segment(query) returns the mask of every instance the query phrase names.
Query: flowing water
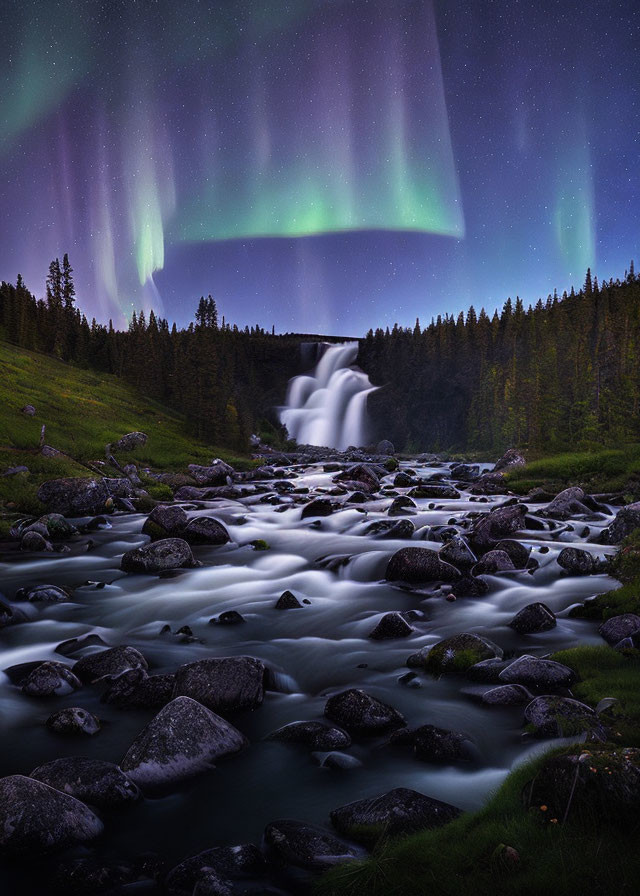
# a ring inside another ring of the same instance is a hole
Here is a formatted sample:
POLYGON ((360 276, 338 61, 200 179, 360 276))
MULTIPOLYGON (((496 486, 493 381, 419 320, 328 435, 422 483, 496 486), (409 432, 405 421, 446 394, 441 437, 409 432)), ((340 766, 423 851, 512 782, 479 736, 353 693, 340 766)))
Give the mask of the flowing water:
POLYGON ((292 378, 288 388, 286 406, 280 410, 280 420, 287 428, 289 435, 300 444, 332 447, 343 450, 350 446, 362 446, 367 440, 366 401, 369 394, 375 390, 365 373, 354 367, 358 352, 358 342, 351 342, 337 345, 328 345, 312 373, 292 378))
MULTIPOLYGON (((99 849, 119 855, 159 852, 169 864, 212 845, 259 841, 266 822, 288 817, 327 825, 331 808, 403 785, 471 810, 481 806, 516 763, 547 744, 523 738, 521 708, 486 708, 473 697, 480 688, 458 678, 419 676, 419 688, 400 684, 409 655, 445 636, 463 631, 482 632, 506 650, 542 655, 578 643, 601 643, 594 624, 567 617, 569 607, 618 583, 605 575, 571 577, 563 575, 556 561, 560 548, 578 540, 581 522, 555 536, 550 531, 524 531, 516 537, 532 547, 538 570, 486 577, 492 588, 487 596, 447 602, 442 595, 400 590, 382 579, 391 554, 408 543, 438 549, 441 545, 428 539, 430 528, 500 503, 502 496, 479 503, 462 488, 459 500, 419 500, 411 518, 416 530, 410 541, 384 541, 364 533, 373 521, 386 519, 392 496, 379 496, 362 506, 334 497, 340 506, 329 518, 301 520, 301 508, 309 496, 269 481, 247 484, 246 497, 191 505, 189 515, 213 515, 226 525, 233 541, 225 546, 193 548, 203 568, 181 571, 173 577, 124 574, 119 567, 123 552, 148 542, 141 532, 144 515, 114 514, 109 528, 92 534, 97 545, 88 552, 19 557, 0 564, 1 591, 11 599, 19 587, 46 582, 75 588, 72 601, 42 608, 21 604, 32 620, 0 631, 2 669, 28 661, 65 658, 54 652, 59 642, 96 632, 109 645, 130 644, 144 652, 152 672, 173 672, 179 664, 206 657, 244 654, 259 657, 277 673, 278 691, 269 691, 261 708, 229 717, 251 740, 247 750, 162 796, 147 798, 108 821, 99 849), (322 718, 327 695, 354 685, 402 711, 409 725, 431 724, 465 733, 477 744, 478 762, 458 765, 433 766, 385 746, 384 739, 358 742, 348 750, 362 765, 347 772, 322 768, 306 750, 263 739, 269 732, 291 721, 322 718), (520 608, 541 599, 559 616, 556 629, 522 638, 506 625, 520 608), (379 642, 367 637, 384 612, 416 610, 415 631, 409 638, 379 642), (236 626, 209 625, 209 618, 231 609, 241 612, 247 622, 236 626), (309 604, 283 612, 273 607, 285 588, 309 604), (177 635, 159 633, 165 623, 174 631, 188 624, 200 643, 182 643, 177 635), (256 552, 250 542, 264 538, 270 550, 256 552)), ((26 696, 0 673, 0 775, 28 774, 35 766, 63 755, 82 755, 118 762, 154 712, 120 709, 99 703, 100 687, 90 685, 67 697, 41 701, 26 696), (53 710, 72 705, 88 708, 103 720, 102 732, 91 738, 63 738, 48 731, 43 724, 53 710)), ((333 476, 317 463, 285 470, 293 487, 321 494, 334 489, 333 476)), ((334 377, 351 348, 327 351, 322 376, 334 377)), ((443 467, 412 463, 420 478, 443 472, 443 467)), ((611 549, 584 543, 580 545, 600 556, 611 549)), ((590 525, 595 532, 610 520, 590 525)))

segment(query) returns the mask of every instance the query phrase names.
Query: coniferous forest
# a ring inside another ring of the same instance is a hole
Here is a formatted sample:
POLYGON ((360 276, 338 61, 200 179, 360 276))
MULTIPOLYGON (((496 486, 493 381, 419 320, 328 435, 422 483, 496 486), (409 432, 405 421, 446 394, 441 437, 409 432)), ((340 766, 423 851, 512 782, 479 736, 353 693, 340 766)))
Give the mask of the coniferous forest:
MULTIPOLYGON (((361 341, 358 363, 380 389, 369 397, 373 441, 386 437, 405 450, 477 450, 498 452, 511 445, 527 447, 537 454, 640 440, 640 283, 632 263, 624 279, 599 283, 588 270, 582 290, 549 297, 525 308, 520 298, 506 300, 501 313, 476 312, 473 306, 464 314, 440 316, 426 327, 371 329, 361 341)), ((197 437, 235 448, 246 447, 249 435, 267 420, 275 421, 272 408, 283 400, 288 379, 301 371, 300 343, 314 337, 297 334, 276 335, 257 326, 241 329, 220 317, 213 297, 200 298, 193 322, 181 330, 152 312, 133 314, 127 331, 88 320, 77 306, 71 266, 67 256, 50 264, 45 299, 36 299, 19 276, 16 284, 0 284, 0 322, 4 339, 23 348, 45 352, 65 361, 118 375, 147 396, 184 411, 197 437)))

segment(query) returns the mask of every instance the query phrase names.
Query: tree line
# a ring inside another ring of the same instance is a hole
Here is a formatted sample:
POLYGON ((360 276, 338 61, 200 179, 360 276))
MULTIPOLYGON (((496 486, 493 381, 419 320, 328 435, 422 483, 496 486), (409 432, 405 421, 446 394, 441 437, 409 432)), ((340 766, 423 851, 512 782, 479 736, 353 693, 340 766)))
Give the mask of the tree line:
POLYGON ((478 314, 472 305, 466 314, 440 316, 423 329, 417 319, 415 327, 370 330, 360 346, 359 363, 381 389, 369 397, 369 409, 378 437, 390 438, 396 444, 412 450, 473 449, 495 452, 516 444, 541 453, 624 443, 640 440, 640 278, 636 277, 632 261, 624 280, 598 282, 588 269, 582 290, 559 296, 555 293, 527 308, 519 298, 507 300, 501 312, 490 317, 483 308, 478 314))

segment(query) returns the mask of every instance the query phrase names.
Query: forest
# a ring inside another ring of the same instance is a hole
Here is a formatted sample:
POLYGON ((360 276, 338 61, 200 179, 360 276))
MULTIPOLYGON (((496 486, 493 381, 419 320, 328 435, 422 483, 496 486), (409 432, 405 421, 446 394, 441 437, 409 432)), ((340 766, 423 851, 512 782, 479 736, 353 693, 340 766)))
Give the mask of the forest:
MULTIPOLYGON (((640 441, 640 283, 632 263, 623 280, 598 282, 588 269, 581 291, 551 295, 526 308, 520 298, 506 300, 501 312, 490 317, 483 308, 437 318, 424 327, 371 329, 360 342, 358 364, 380 389, 368 399, 374 442, 383 436, 405 451, 447 450, 496 452, 514 444, 539 454, 640 441)), ((13 344, 86 367, 120 376, 143 394, 184 412, 197 438, 236 449, 246 448, 252 431, 276 438, 279 432, 273 408, 284 400, 287 380, 301 371, 299 343, 316 338, 300 334, 277 335, 258 326, 241 329, 221 318, 213 297, 200 297, 192 324, 180 329, 151 312, 135 312, 126 331, 88 320, 77 305, 71 265, 67 255, 50 263, 45 299, 36 299, 19 276, 15 285, 4 282, 0 285, 0 336, 13 344)))

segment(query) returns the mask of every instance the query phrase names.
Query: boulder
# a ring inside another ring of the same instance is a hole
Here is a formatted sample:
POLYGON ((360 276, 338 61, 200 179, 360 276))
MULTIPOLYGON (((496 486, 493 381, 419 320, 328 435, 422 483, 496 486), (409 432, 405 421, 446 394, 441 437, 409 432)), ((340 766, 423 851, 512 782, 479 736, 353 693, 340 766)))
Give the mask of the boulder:
POLYGON ((520 684, 537 689, 548 689, 569 688, 576 680, 576 674, 569 668, 558 662, 527 655, 523 655, 508 665, 499 675, 499 682, 509 684, 520 684))
POLYGON ((183 531, 182 536, 190 545, 223 545, 230 541, 230 536, 224 525, 214 518, 205 516, 201 516, 190 519, 183 531))
POLYGON ((461 496, 459 491, 452 486, 446 485, 433 484, 424 482, 408 491, 408 497, 418 499, 433 499, 437 500, 452 499, 459 499, 461 496))
POLYGON ((526 706, 524 716, 526 721, 531 727, 535 736, 546 738, 569 737, 578 735, 586 732, 589 739, 600 741, 606 740, 606 730, 600 721, 598 715, 588 706, 571 698, 553 695, 543 695, 535 698, 526 706))
POLYGON ((19 589, 15 596, 17 600, 26 600, 33 603, 57 603, 69 601, 71 595, 69 591, 59 586, 46 584, 38 585, 19 589))
POLYGON ((385 578, 390 581, 402 581, 413 584, 437 581, 448 582, 453 582, 461 577, 460 571, 450 564, 442 560, 437 552, 426 548, 406 547, 393 554, 387 566, 385 578))
POLYGON ((406 788, 396 788, 377 797, 359 800, 330 811, 331 822, 341 835, 372 848, 383 837, 405 835, 417 831, 439 827, 458 817, 460 810, 452 805, 406 788))
POLYGON ((356 464, 336 476, 334 481, 339 482, 354 482, 359 484, 365 491, 370 492, 375 491, 379 488, 380 482, 380 478, 376 468, 369 464, 356 464))
POLYGON ((4 851, 15 853, 25 853, 31 861, 40 852, 61 848, 90 840, 98 836, 104 829, 102 823, 96 815, 80 801, 36 780, 20 775, 14 775, 0 779, 0 848, 4 851))
POLYGON ((179 696, 164 707, 141 732, 130 747, 121 764, 122 770, 137 784, 144 788, 151 788, 171 784, 210 768, 217 760, 240 750, 247 744, 246 738, 230 724, 207 708, 189 697, 179 696))
POLYGON ((229 610, 223 612, 216 618, 210 620, 211 623, 215 623, 221 625, 234 625, 244 623, 246 619, 237 611, 233 610, 229 610))
POLYGON ((264 832, 264 841, 269 857, 274 864, 286 867, 290 866, 310 872, 323 872, 338 864, 364 857, 362 851, 351 844, 347 844, 325 829, 298 821, 288 820, 280 820, 269 823, 264 832))
POLYGON ((479 662, 468 668, 465 673, 466 678, 472 681, 484 683, 499 683, 499 673, 510 664, 512 660, 506 660, 498 658, 490 658, 479 662))
POLYGON ((51 511, 67 516, 79 516, 94 515, 103 511, 110 494, 103 480, 76 478, 60 478, 46 481, 39 486, 36 497, 51 511))
POLYGON ((171 701, 175 684, 175 674, 166 674, 149 676, 143 667, 128 670, 110 682, 101 697, 101 702, 122 708, 159 709, 171 701))
POLYGON ((188 518, 186 512, 180 507, 176 505, 158 505, 152 509, 147 517, 142 528, 142 532, 149 535, 153 541, 163 539, 170 537, 181 536, 188 522, 188 518))
POLYGON ((121 568, 124 572, 153 574, 171 569, 186 568, 192 568, 200 565, 194 558, 189 544, 181 538, 166 538, 131 550, 122 555, 121 568))
POLYGON ((116 452, 130 452, 146 444, 148 437, 145 433, 136 431, 126 434, 113 444, 106 446, 111 450, 106 453, 116 452))
POLYGON ((325 706, 324 714, 329 719, 342 727, 354 737, 378 736, 404 726, 405 722, 403 716, 392 707, 378 700, 360 689, 351 688, 334 695, 329 698, 325 706))
POLYGON ((63 696, 71 693, 82 686, 81 682, 67 665, 53 661, 47 661, 40 664, 22 681, 21 688, 23 692, 29 696, 40 697, 46 697, 63 696))
POLYGON ((302 608, 302 604, 300 602, 290 590, 285 590, 280 596, 275 605, 275 609, 282 610, 302 608))
POLYGON ((66 757, 44 764, 32 771, 30 777, 86 803, 101 809, 110 809, 137 800, 140 796, 139 789, 124 773, 120 768, 112 763, 101 760, 79 757, 66 757))
POLYGON ((589 575, 596 571, 598 566, 597 559, 590 552, 580 549, 572 547, 567 547, 562 550, 557 559, 558 564, 569 573, 575 575, 589 575))
POLYGON ((468 738, 461 734, 431 725, 424 725, 414 729, 402 729, 393 733, 390 739, 391 744, 411 747, 416 758, 427 762, 444 763, 470 760, 473 756, 473 747, 468 738))
POLYGON ((514 534, 518 531, 525 528, 526 507, 522 504, 502 506, 482 516, 475 523, 470 538, 473 547, 481 551, 490 550, 498 542, 514 534))
POLYGON ((640 616, 632 613, 628 613, 612 617, 608 619, 600 625, 598 629, 599 633, 606 642, 612 646, 614 646, 626 638, 632 637, 636 633, 640 632, 640 616))
POLYGON ((265 860, 258 848, 251 843, 232 846, 213 847, 182 861, 167 874, 164 883, 164 887, 170 896, 192 896, 195 886, 205 869, 214 870, 220 877, 234 879, 261 874, 265 868, 265 860))
POLYGON ((33 530, 28 530, 22 537, 20 544, 21 551, 38 552, 53 552, 53 545, 41 534, 33 530))
POLYGON ((434 674, 463 674, 467 669, 485 659, 502 658, 502 652, 500 648, 484 637, 470 633, 461 633, 446 638, 429 647, 424 648, 416 654, 409 658, 407 665, 414 668, 422 667, 434 674))
POLYGON ((508 706, 526 705, 533 699, 533 695, 522 685, 502 685, 490 689, 483 694, 481 699, 483 703, 487 705, 508 706))
POLYGON ((137 649, 129 646, 119 646, 92 653, 80 659, 73 665, 73 671, 84 683, 92 683, 105 678, 116 678, 129 670, 136 669, 146 670, 148 666, 146 659, 137 649))
POLYGON ((452 565, 462 571, 468 570, 477 562, 477 558, 469 546, 465 538, 460 535, 455 535, 449 540, 448 540, 438 552, 440 559, 452 565))
POLYGON ((312 501, 302 509, 301 519, 305 519, 311 517, 322 517, 331 515, 333 511, 333 504, 328 498, 319 498, 312 501))
POLYGON ((583 814, 591 825, 635 825, 640 811, 640 750, 631 748, 613 749, 595 747, 587 752, 574 748, 570 753, 550 756, 523 790, 523 800, 527 807, 547 806, 545 815, 563 821, 566 815, 570 820, 583 814))
POLYGON ((388 514, 390 517, 403 515, 416 509, 415 502, 406 496, 399 496, 393 500, 388 510, 388 514))
POLYGON ((250 656, 234 656, 204 659, 180 666, 175 675, 174 697, 187 696, 212 710, 224 713, 231 711, 254 709, 261 705, 264 696, 265 666, 260 660, 250 656))
POLYGON ((216 486, 228 484, 228 479, 234 475, 234 468, 219 459, 215 459, 209 466, 204 466, 196 464, 190 464, 188 468, 190 475, 195 479, 198 484, 205 486, 216 486))
POLYGON ((518 449, 510 448, 505 453, 495 464, 492 472, 498 472, 506 470, 512 470, 516 468, 526 466, 526 460, 523 454, 518 449))
POLYGON ((569 487, 561 492, 553 499, 542 513, 545 516, 562 521, 569 519, 572 517, 590 514, 591 511, 587 505, 583 503, 585 496, 583 489, 579 487, 569 487))
POLYGON ((94 735, 99 732, 101 726, 98 718, 87 710, 79 707, 68 707, 52 714, 46 721, 47 728, 56 733, 64 735, 94 735))
POLYGON ((29 617, 24 612, 18 608, 14 607, 2 600, 0 600, 0 630, 11 625, 20 624, 29 621, 29 617))
POLYGON ((526 606, 519 611, 509 623, 509 626, 520 634, 530 634, 548 631, 556 626, 556 619, 555 615, 548 606, 540 602, 536 602, 526 606))
POLYGON ((386 640, 404 637, 407 637, 415 630, 403 617, 399 612, 390 612, 383 616, 373 630, 369 633, 368 638, 375 640, 386 640))
POLYGON ((481 597, 487 594, 490 589, 489 583, 481 577, 469 575, 462 575, 464 576, 451 584, 451 593, 456 597, 481 597))
POLYGON ((619 544, 636 529, 640 528, 640 502, 636 502, 628 505, 619 510, 614 520, 609 527, 603 530, 600 539, 601 543, 606 544, 619 544))
POLYGON ((174 499, 180 501, 202 501, 215 500, 220 498, 233 499, 240 497, 243 492, 236 486, 221 486, 199 487, 184 485, 175 492, 174 499))
POLYGON ((494 550, 503 551, 510 557, 513 564, 516 569, 524 569, 529 561, 531 553, 531 548, 521 542, 509 539, 503 539, 494 546, 494 550))
POLYGON ((510 572, 515 570, 515 566, 509 555, 503 550, 492 549, 483 555, 479 562, 473 567, 473 574, 494 574, 504 572, 510 572))
POLYGON ((387 439, 383 439, 377 444, 376 449, 376 454, 383 455, 395 455, 395 449, 393 443, 387 439))
POLYGON ((269 734, 267 739, 276 740, 287 743, 301 744, 313 750, 324 751, 339 750, 351 746, 351 738, 346 731, 319 721, 301 721, 291 723, 269 734))

